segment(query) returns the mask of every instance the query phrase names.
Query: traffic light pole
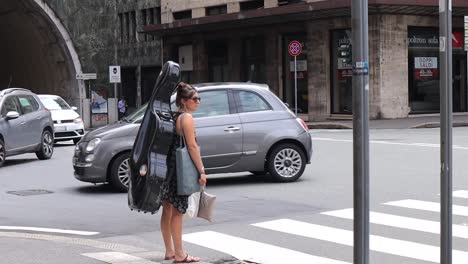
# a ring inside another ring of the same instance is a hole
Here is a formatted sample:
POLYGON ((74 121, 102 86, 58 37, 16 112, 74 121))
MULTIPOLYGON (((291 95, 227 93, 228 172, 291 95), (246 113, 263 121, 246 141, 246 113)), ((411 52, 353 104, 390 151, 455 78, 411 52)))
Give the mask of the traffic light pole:
POLYGON ((369 264, 369 139, 368 110, 369 86, 368 43, 368 0, 352 0, 352 14, 353 80, 353 159, 354 217, 354 264, 369 264))
POLYGON ((441 217, 440 226, 440 264, 452 264, 452 11, 451 0, 439 0, 439 17, 440 39, 440 121, 441 125, 440 134, 440 157, 441 161, 440 182, 441 195, 440 196, 441 217))

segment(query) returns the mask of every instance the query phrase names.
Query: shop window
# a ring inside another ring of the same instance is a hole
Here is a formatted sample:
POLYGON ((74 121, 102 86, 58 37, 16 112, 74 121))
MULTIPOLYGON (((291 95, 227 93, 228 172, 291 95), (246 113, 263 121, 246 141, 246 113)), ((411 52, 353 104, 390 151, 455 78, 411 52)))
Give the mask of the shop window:
POLYGON ((208 58, 209 76, 209 80, 213 82, 221 82, 228 81, 229 76, 228 67, 228 48, 227 41, 223 40, 215 40, 207 42, 208 58))
POLYGON ((227 14, 227 5, 219 5, 221 6, 217 6, 207 7, 206 10, 206 15, 209 16, 216 15, 227 14))
MULTIPOLYGON (((408 78, 409 82, 408 88, 409 98, 409 105, 412 113, 435 113, 440 111, 440 91, 439 72, 440 68, 439 51, 439 33, 437 28, 419 27, 408 27, 408 70, 409 74, 408 78)), ((452 75, 453 112, 462 112, 467 111, 466 65, 466 55, 463 49, 463 33, 462 29, 454 29, 452 37, 453 54, 452 61, 452 75)))
POLYGON ((240 9, 241 13, 243 11, 251 10, 262 9, 264 8, 264 1, 262 0, 255 0, 253 1, 248 1, 240 2, 240 9))
POLYGON ((191 19, 192 17, 192 11, 190 10, 184 10, 186 11, 173 12, 173 16, 174 20, 176 20, 191 19))
POLYGON ((332 100, 332 113, 337 114, 352 114, 352 52, 351 29, 344 29, 342 30, 336 30, 332 32, 332 42, 331 46, 332 48, 331 52, 332 82, 331 96, 332 100))

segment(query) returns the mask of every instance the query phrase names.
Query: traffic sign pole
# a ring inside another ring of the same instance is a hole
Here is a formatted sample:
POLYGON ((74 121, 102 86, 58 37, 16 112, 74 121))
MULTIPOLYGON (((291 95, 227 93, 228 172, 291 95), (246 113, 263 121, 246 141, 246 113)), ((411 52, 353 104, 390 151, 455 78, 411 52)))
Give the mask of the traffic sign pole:
POLYGON ((297 56, 294 56, 294 71, 295 87, 295 113, 297 117, 297 67, 296 60, 297 56))
POLYGON ((300 42, 295 40, 294 40, 290 42, 288 46, 288 51, 290 55, 294 57, 294 72, 295 100, 295 114, 297 117, 297 59, 296 57, 300 54, 302 50, 302 46, 300 42))

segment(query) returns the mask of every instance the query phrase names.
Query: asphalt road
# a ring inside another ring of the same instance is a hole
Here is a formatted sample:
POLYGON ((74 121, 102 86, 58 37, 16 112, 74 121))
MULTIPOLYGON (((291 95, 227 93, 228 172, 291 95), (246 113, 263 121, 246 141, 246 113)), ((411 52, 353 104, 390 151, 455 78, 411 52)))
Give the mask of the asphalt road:
MULTIPOLYGON (((262 263, 352 263, 352 221, 349 217, 353 199, 352 130, 313 130, 314 155, 302 178, 295 183, 281 184, 270 182, 268 178, 252 176, 248 173, 209 176, 207 191, 218 196, 215 223, 210 223, 197 218, 186 221, 184 228, 186 250, 211 263, 239 263, 236 258, 262 263)), ((139 258, 127 263, 149 263, 160 262, 160 254, 164 249, 159 231, 159 214, 151 215, 133 212, 128 209, 126 194, 113 191, 109 185, 95 185, 79 182, 74 178, 72 165, 73 145, 65 143, 56 146, 53 159, 39 162, 34 155, 23 155, 9 158, 0 173, 0 253, 3 257, 0 263, 61 263, 65 258, 69 264, 94 263, 116 263, 98 254, 109 251, 118 252, 139 258), (12 226, 60 229, 44 231, 4 230, 12 226), (23 196, 9 192, 40 190, 48 193, 23 196), (91 235, 60 233, 64 230, 98 232, 91 235), (34 257, 22 255, 18 247, 28 248, 34 257), (51 245, 62 250, 51 250, 51 245), (88 253, 99 253, 96 255, 82 255, 88 253)), ((440 199, 440 178, 439 129, 382 130, 371 130, 370 157, 370 183, 371 211, 375 213, 371 227, 371 263, 437 263, 439 239, 437 232, 438 213, 430 210, 440 199)), ((468 128, 454 128, 453 190, 468 190, 468 180, 466 176, 468 145, 468 128)), ((454 263, 466 262, 468 243, 467 215, 468 208, 459 207, 453 220, 461 229, 454 233, 454 263)), ((454 197, 454 206, 468 206, 466 198, 454 197)), ((465 192, 457 192, 455 196, 462 196, 465 192)))

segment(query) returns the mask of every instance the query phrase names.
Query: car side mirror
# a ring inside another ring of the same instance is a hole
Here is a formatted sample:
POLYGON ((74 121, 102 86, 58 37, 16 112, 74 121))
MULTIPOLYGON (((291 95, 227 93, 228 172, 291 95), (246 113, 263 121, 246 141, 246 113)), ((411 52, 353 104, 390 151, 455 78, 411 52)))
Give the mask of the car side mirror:
POLYGON ((77 107, 73 106, 71 108, 72 110, 77 111, 79 109, 77 107))
POLYGON ((7 120, 14 119, 18 118, 20 116, 18 112, 14 111, 9 111, 8 113, 7 111, 6 118, 7 120))

